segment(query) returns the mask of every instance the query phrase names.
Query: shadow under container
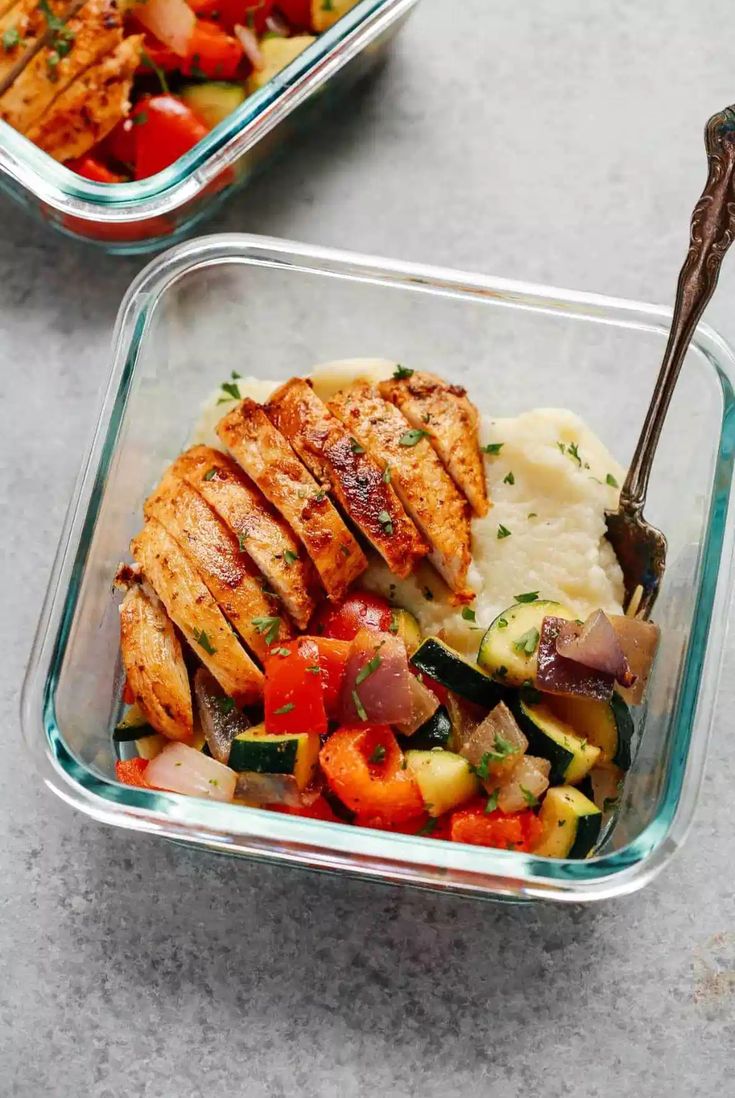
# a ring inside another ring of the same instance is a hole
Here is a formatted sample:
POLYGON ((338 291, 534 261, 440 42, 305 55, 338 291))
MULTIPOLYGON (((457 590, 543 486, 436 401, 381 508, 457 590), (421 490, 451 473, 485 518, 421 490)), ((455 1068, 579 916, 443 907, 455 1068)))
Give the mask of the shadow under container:
POLYGON ((121 687, 117 599, 110 593, 113 574, 141 520, 141 504, 167 464, 187 443, 202 402, 232 371, 277 379, 309 371, 316 362, 353 357, 388 357, 464 384, 483 411, 503 417, 537 406, 564 406, 580 414, 623 463, 629 460, 664 348, 670 313, 658 307, 399 262, 385 261, 264 238, 234 235, 205 238, 176 248, 149 266, 130 289, 118 319, 110 377, 96 430, 65 526, 30 664, 23 700, 24 736, 44 782, 67 802, 104 823, 150 832, 208 849, 368 878, 503 899, 544 898, 576 902, 622 895, 642 886, 672 857, 691 821, 704 764, 729 607, 732 534, 726 523, 733 482, 733 353, 714 331, 700 326, 687 355, 653 470, 647 516, 669 536, 668 572, 654 612, 663 636, 649 691, 643 728, 614 828, 597 856, 585 861, 560 860, 334 824, 116 784, 111 731, 119 715, 121 687))
POLYGON ((109 184, 91 182, 57 162, 4 122, 0 121, 0 188, 42 220, 68 236, 90 242, 116 254, 144 253, 162 249, 189 234, 202 218, 211 215, 222 202, 272 161, 300 132, 317 123, 332 106, 344 100, 350 89, 382 62, 393 39, 418 0, 362 0, 261 89, 249 97, 190 151, 155 176, 138 181, 109 184))

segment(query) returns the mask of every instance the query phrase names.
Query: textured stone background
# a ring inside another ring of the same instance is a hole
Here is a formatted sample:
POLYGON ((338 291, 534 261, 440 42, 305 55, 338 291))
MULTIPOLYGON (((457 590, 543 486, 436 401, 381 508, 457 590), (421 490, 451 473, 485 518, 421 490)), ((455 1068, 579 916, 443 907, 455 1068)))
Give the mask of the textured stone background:
MULTIPOLYGON (((74 814, 40 787, 19 748, 18 690, 65 508, 107 366, 110 331, 120 297, 141 262, 105 257, 49 235, 5 200, 0 203, 0 494, 5 571, 0 619, 2 764, 0 768, 0 1093, 17 1098, 194 1098, 225 1093, 253 1097, 563 1095, 573 1098, 731 1093, 735 973, 732 849, 734 762, 729 738, 733 646, 726 653, 723 687, 699 810, 688 843, 671 867, 641 895, 589 909, 511 909, 234 862, 104 828, 74 814)), ((211 229, 250 230, 668 303, 685 244, 688 214, 704 180, 701 126, 710 113, 735 99, 731 5, 723 0, 648 0, 589 4, 588 0, 424 0, 381 77, 227 209, 211 229)), ((709 319, 734 341, 735 260, 731 259, 709 319)))

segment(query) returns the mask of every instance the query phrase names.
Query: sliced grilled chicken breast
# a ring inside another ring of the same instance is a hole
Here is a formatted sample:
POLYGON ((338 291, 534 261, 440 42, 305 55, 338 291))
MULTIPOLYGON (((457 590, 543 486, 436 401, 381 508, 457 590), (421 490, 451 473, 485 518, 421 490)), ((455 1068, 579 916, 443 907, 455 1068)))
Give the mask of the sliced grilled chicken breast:
POLYGON ((38 6, 38 0, 16 0, 16 2, 4 3, 0 0, 0 106, 6 85, 12 78, 15 68, 45 30, 47 25, 44 16, 38 6))
POLYGON ((299 629, 305 630, 316 604, 318 581, 312 565, 292 531, 230 457, 218 450, 200 444, 181 454, 171 467, 173 473, 183 479, 203 497, 237 538, 239 548, 248 554, 299 629))
POLYGON ((315 393, 308 380, 293 378, 273 393, 264 407, 268 416, 285 436, 319 482, 333 493, 344 511, 381 556, 395 575, 404 578, 412 572, 416 564, 427 552, 427 547, 376 460, 347 430, 315 393))
MULTIPOLYGON (((87 0, 86 4, 66 22, 64 33, 68 34, 68 52, 52 64, 55 49, 53 40, 31 58, 9 88, 0 98, 0 117, 25 134, 35 125, 53 103, 61 97, 75 80, 88 69, 116 50, 123 40, 123 19, 115 0, 87 0)), ((44 19, 38 30, 42 34, 48 25, 44 19)))
POLYGON ((130 93, 134 74, 139 62, 142 36, 129 36, 100 62, 87 69, 63 92, 54 101, 39 120, 25 131, 27 137, 54 158, 63 161, 82 156, 111 131, 120 119, 126 117, 130 109, 130 93))
POLYGON ((174 626, 157 597, 145 591, 139 584, 134 584, 127 592, 120 607, 121 654, 128 685, 147 721, 157 731, 170 739, 188 741, 193 733, 192 701, 189 681, 181 647, 174 626))
POLYGON ((144 512, 146 518, 156 518, 185 551, 221 609, 253 653, 261 660, 268 658, 270 643, 290 639, 293 634, 290 623, 279 611, 277 600, 263 590, 264 584, 247 556, 240 550, 237 538, 197 492, 186 482, 169 471, 145 503, 144 512))
POLYGON ((292 528, 311 558, 328 595, 333 600, 341 599, 351 584, 367 568, 367 561, 360 547, 323 489, 316 482, 294 452, 288 441, 271 422, 261 406, 247 398, 222 419, 216 428, 219 437, 234 457, 292 528))
POLYGON ((336 394, 327 406, 344 424, 348 432, 362 444, 386 473, 401 502, 430 546, 429 559, 461 602, 471 600, 473 593, 467 586, 467 574, 471 561, 471 535, 468 504, 455 485, 427 438, 416 434, 400 411, 380 396, 377 386, 366 380, 359 380, 351 387, 336 394))
POLYGON ((475 514, 479 517, 487 515, 489 504, 483 463, 478 440, 478 413, 461 386, 452 385, 431 374, 414 371, 410 377, 385 381, 379 384, 380 394, 398 407, 414 429, 425 432, 452 478, 469 501, 475 514))
POLYGON ((256 702, 263 694, 263 674, 247 654, 185 552, 156 519, 149 519, 141 532, 131 543, 132 556, 141 566, 146 579, 164 604, 169 616, 182 632, 192 649, 214 676, 228 695, 240 706, 256 702))

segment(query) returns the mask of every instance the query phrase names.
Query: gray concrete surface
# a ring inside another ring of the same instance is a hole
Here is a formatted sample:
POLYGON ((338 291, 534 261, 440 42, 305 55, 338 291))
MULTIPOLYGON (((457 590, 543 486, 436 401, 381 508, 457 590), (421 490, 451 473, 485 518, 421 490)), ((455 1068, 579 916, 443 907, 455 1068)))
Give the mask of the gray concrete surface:
MULTIPOLYGON (((730 644, 700 807, 687 845, 669 869, 642 894, 590 909, 509 909, 225 860, 104 828, 74 814, 39 786, 20 747, 17 716, 19 688, 61 522, 108 360, 108 341, 119 298, 141 262, 108 258, 52 237, 4 200, 0 204, 0 425, 4 582, 0 619, 2 763, 0 767, 0 1094, 22 1098, 197 1098, 225 1094, 251 1098, 494 1095, 602 1098, 731 1094, 735 996, 731 709, 735 651, 730 644)), ((585 0, 424 0, 379 81, 227 209, 212 228, 253 230, 657 301, 668 301, 685 246, 687 217, 703 181, 702 122, 735 97, 730 5, 723 0, 648 0, 591 4, 585 0)), ((729 263, 710 319, 735 341, 735 259, 729 263)))

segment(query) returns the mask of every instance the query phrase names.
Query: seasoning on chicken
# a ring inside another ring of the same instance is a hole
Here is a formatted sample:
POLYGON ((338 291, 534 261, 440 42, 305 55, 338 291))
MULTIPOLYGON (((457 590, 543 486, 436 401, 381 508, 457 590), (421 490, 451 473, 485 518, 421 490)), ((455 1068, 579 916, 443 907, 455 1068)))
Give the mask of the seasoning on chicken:
POLYGON ((317 396, 308 381, 294 377, 272 394, 265 406, 268 416, 286 437, 313 474, 326 489, 331 490, 348 516, 384 559, 393 573, 402 578, 411 574, 419 560, 427 554, 427 548, 414 524, 407 515, 391 484, 384 477, 383 469, 317 396))
POLYGON ((344 424, 346 428, 380 464, 404 507, 430 545, 429 559, 460 601, 470 601, 474 593, 467 586, 467 575, 471 560, 471 538, 469 508, 427 438, 410 429, 408 422, 396 407, 382 399, 376 385, 362 378, 349 388, 337 393, 327 406, 344 424))
POLYGON ((184 480, 201 495, 237 538, 239 548, 249 556, 299 628, 305 629, 316 605, 318 582, 313 566, 289 527, 274 510, 259 490, 248 480, 232 458, 218 450, 200 444, 180 455, 171 467, 173 473, 184 480))
POLYGON ((149 519, 141 532, 131 543, 131 554, 141 566, 145 577, 163 603, 169 616, 182 632, 192 649, 214 676, 228 695, 239 705, 252 704, 263 696, 263 674, 247 654, 205 585, 179 545, 156 519, 149 519))
POLYGON ((265 583, 253 568, 248 557, 240 550, 238 540, 199 494, 187 483, 169 471, 144 505, 145 518, 156 518, 185 551, 221 609, 253 653, 262 661, 270 655, 269 630, 261 624, 267 619, 279 618, 279 641, 290 639, 293 633, 290 624, 279 612, 277 600, 265 590, 265 583))
POLYGON ((351 584, 367 568, 367 561, 360 547, 323 489, 313 478, 294 452, 286 439, 269 420, 262 407, 247 398, 221 420, 217 427, 218 435, 237 461, 286 520, 302 543, 312 560, 329 597, 334 600, 341 599, 351 584))
POLYGON ((478 441, 478 413, 461 386, 450 384, 431 374, 405 371, 408 376, 395 377, 379 384, 380 394, 399 408, 414 430, 421 431, 434 447, 454 481, 469 501, 475 514, 479 517, 486 516, 489 506, 484 469, 478 441))
POLYGON ((193 730, 192 700, 188 676, 181 647, 173 625, 157 596, 147 591, 137 582, 128 588, 120 608, 121 653, 128 686, 148 723, 167 738, 185 741, 191 739, 193 730))

